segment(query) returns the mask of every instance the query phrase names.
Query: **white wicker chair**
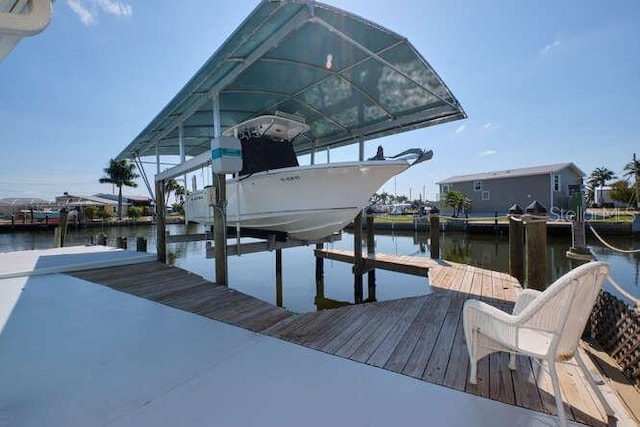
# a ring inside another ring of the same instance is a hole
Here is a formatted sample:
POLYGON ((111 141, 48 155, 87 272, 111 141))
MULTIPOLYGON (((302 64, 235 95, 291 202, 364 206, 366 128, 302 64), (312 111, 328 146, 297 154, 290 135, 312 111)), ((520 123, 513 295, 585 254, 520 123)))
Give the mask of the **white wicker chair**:
POLYGON ((513 311, 511 315, 485 303, 475 300, 467 300, 464 305, 463 316, 465 335, 470 358, 470 383, 475 384, 477 380, 477 361, 490 353, 501 351, 510 352, 510 369, 515 370, 515 354, 525 355, 547 362, 552 380, 558 414, 562 426, 567 425, 555 362, 569 361, 574 357, 597 394, 609 416, 613 416, 613 411, 598 388, 580 356, 577 346, 599 292, 610 271, 609 265, 602 262, 590 262, 574 269, 557 280, 543 292, 527 289, 523 290, 518 297, 513 311))

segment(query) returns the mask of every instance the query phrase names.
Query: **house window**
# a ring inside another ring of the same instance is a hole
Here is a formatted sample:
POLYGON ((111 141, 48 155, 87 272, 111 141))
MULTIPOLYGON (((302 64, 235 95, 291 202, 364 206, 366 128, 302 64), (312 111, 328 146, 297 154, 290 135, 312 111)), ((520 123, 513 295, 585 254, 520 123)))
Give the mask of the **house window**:
POLYGON ((482 191, 482 199, 483 201, 487 201, 490 200, 490 192, 488 191, 482 191))
POLYGON ((553 190, 554 192, 558 192, 561 191, 561 179, 560 175, 553 175, 553 190))
POLYGON ((474 181, 474 191, 478 192, 482 191, 482 181, 474 181))
POLYGON ((450 191, 450 185, 448 184, 442 184, 441 187, 441 192, 442 194, 446 193, 450 191))

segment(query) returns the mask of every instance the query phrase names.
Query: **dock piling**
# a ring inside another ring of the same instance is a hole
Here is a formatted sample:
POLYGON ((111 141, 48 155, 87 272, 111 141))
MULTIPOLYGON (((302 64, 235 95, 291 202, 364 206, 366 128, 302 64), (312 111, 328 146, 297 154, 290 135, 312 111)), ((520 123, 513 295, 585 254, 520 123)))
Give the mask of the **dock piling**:
MULTIPOLYGON (((375 243, 374 226, 373 228, 374 220, 374 216, 372 211, 368 211, 366 218, 366 226, 367 248, 367 253, 369 257, 375 255, 375 243)), ((375 269, 370 269, 367 274, 368 282, 368 296, 367 301, 370 302, 376 301, 376 274, 375 269)))
POLYGON ((508 209, 509 227, 509 273, 520 282, 522 282, 524 277, 524 248, 523 237, 524 239, 523 225, 521 219, 523 212, 522 208, 517 203, 508 209))
POLYGON ((363 267, 364 265, 362 257, 362 211, 354 218, 354 264, 353 268, 354 278, 354 302, 358 304, 363 302, 363 267))
POLYGON ((283 281, 282 258, 282 249, 276 249, 275 253, 275 257, 276 283, 276 305, 279 307, 283 307, 283 281))
POLYGON ((536 201, 533 201, 526 209, 527 214, 523 218, 525 225, 526 276, 525 283, 526 287, 538 290, 545 290, 547 283, 547 211, 545 207, 536 201))
POLYGON ((60 209, 60 212, 58 225, 54 232, 54 247, 64 247, 66 236, 68 217, 68 210, 64 207, 60 209))
POLYGON ((440 229, 439 210, 437 207, 433 207, 429 214, 429 220, 430 246, 430 251, 431 259, 440 259, 440 238, 439 233, 440 229))

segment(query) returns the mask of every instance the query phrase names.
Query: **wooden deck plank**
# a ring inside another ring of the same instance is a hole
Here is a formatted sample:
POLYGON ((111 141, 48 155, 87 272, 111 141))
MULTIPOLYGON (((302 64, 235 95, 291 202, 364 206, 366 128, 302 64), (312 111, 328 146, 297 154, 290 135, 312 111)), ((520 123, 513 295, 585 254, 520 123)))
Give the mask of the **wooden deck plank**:
POLYGON ((447 311, 450 301, 448 298, 437 296, 431 296, 425 300, 420 311, 397 345, 391 356, 384 365, 384 369, 390 370, 396 372, 402 372, 414 352, 418 355, 420 351, 426 351, 425 341, 421 342, 421 337, 433 335, 438 333, 442 322, 447 311), (416 348, 420 342, 421 348, 416 351, 416 348))
POLYGON ((464 275, 461 281, 459 290, 460 294, 458 297, 462 297, 467 298, 472 296, 471 292, 472 286, 473 288, 474 275, 480 274, 476 272, 482 271, 481 270, 471 266, 466 266, 464 275))
POLYGON ((514 405, 515 405, 515 397, 511 371, 508 366, 509 362, 509 357, 508 353, 502 352, 494 353, 489 356, 490 373, 489 384, 489 398, 514 405))
POLYGON ((375 353, 382 344, 388 341, 393 342, 393 338, 389 337, 392 331, 403 328, 396 325, 408 325, 416 316, 422 304, 420 299, 408 298, 403 300, 399 300, 397 306, 393 308, 391 313, 374 333, 370 335, 350 357, 353 360, 364 363, 368 361, 371 356, 375 353))
POLYGON ((607 383, 615 391, 622 401, 630 415, 635 418, 636 422, 640 425, 640 391, 623 375, 614 359, 593 343, 583 343, 583 347, 588 357, 583 357, 587 366, 593 364, 608 378, 607 383))
POLYGON ((462 316, 460 316, 456 330, 450 355, 442 385, 458 390, 464 391, 468 380, 469 358, 464 331, 464 325, 462 316))
MULTIPOLYGON (((535 377, 539 392, 544 412, 557 416, 557 412, 551 379, 546 363, 541 363, 533 361, 532 364, 532 371, 535 377)), ((564 409, 568 418, 573 419, 573 416, 569 406, 565 398, 564 403, 564 409)))
POLYGON ((439 384, 443 383, 446 371, 454 341, 456 331, 461 317, 464 300, 460 298, 454 298, 450 304, 430 357, 421 378, 427 381, 439 384))
POLYGON ((334 354, 347 343, 358 331, 362 327, 370 322, 382 308, 383 304, 366 304, 362 306, 360 315, 357 319, 347 326, 334 337, 319 349, 328 353, 334 354))
POLYGON ((355 355, 359 348, 368 344, 375 344, 375 338, 369 339, 379 330, 384 330, 383 326, 389 316, 394 316, 394 310, 402 305, 402 300, 394 300, 384 304, 379 304, 377 312, 371 319, 371 321, 361 326, 351 337, 348 342, 346 342, 335 351, 334 354, 342 357, 351 358, 355 355))
POLYGON ((405 309, 402 313, 398 322, 393 327, 382 342, 366 361, 366 363, 375 366, 381 367, 385 365, 409 328, 416 319, 424 305, 425 297, 420 298, 412 298, 414 303, 405 309))
POLYGON ((511 372, 514 389, 515 405, 531 409, 540 412, 544 412, 540 394, 536 385, 536 380, 532 370, 532 362, 529 357, 517 355, 516 358, 516 370, 511 372))
POLYGON ((322 349, 330 341, 360 317, 363 305, 357 305, 355 306, 345 307, 334 310, 334 316, 321 331, 314 335, 308 344, 311 348, 322 349))
POLYGON ((421 378, 426 368, 428 362, 431 356, 441 331, 442 325, 446 320, 452 300, 450 299, 442 299, 442 306, 435 313, 439 318, 433 322, 426 324, 415 346, 415 347, 402 371, 403 374, 419 378, 421 378))
POLYGON ((584 378, 581 369, 577 366, 577 362, 574 360, 568 363, 557 363, 563 397, 564 401, 570 404, 572 417, 577 421, 592 426, 603 426, 607 425, 601 420, 606 419, 604 411, 600 404, 595 397, 591 388, 584 378))

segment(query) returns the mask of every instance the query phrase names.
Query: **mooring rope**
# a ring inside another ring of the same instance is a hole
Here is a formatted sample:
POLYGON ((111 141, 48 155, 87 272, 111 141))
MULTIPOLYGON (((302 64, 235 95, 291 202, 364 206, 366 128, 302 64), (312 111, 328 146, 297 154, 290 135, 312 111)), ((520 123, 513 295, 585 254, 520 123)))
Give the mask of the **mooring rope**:
POLYGON ((631 254, 636 253, 640 253, 640 249, 630 250, 626 250, 617 248, 613 246, 607 242, 598 234, 594 228, 591 223, 587 222, 591 231, 598 239, 604 245, 608 248, 612 250, 617 252, 631 254))
POLYGON ((608 275, 607 279, 612 286, 619 292, 628 299, 634 303, 637 309, 640 309, 640 299, 637 298, 630 294, 626 291, 609 275, 608 275))

